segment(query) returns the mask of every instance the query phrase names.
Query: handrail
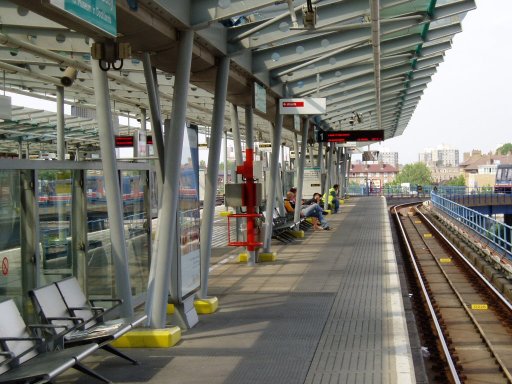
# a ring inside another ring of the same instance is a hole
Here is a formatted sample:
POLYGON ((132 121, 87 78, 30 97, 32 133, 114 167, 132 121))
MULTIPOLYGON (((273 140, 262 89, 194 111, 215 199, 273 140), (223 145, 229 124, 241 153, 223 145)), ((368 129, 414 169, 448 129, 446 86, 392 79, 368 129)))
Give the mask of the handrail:
POLYGON ((497 251, 501 253, 510 260, 512 261, 512 227, 480 213, 477 211, 467 207, 433 192, 431 195, 431 201, 435 208, 443 212, 482 238, 497 251))

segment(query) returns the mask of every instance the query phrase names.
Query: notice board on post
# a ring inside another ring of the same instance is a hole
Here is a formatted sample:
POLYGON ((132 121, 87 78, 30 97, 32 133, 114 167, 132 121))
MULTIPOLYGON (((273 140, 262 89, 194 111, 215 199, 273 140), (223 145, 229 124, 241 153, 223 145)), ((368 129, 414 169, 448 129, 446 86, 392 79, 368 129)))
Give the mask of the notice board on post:
POLYGON ((304 199, 311 199, 314 193, 321 193, 321 171, 320 167, 305 167, 304 170, 303 184, 302 197, 304 199))

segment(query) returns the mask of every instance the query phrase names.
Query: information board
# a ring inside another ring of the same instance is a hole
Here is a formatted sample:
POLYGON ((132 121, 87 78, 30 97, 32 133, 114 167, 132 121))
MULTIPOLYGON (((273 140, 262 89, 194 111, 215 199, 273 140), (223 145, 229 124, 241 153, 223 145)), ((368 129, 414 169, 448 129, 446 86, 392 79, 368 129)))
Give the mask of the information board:
POLYGON ((380 141, 384 140, 384 130, 360 130, 338 131, 326 131, 319 129, 317 133, 317 142, 332 142, 336 143, 357 142, 371 142, 380 141))
POLYGON ((304 199, 311 199, 314 193, 321 193, 321 172, 320 167, 305 167, 304 170, 303 184, 302 197, 304 199))

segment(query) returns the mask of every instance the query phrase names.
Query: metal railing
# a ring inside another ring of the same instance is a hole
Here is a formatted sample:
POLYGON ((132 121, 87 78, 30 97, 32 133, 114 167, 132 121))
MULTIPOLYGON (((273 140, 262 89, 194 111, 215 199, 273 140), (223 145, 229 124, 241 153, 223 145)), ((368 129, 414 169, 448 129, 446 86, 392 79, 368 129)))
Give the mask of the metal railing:
POLYGON ((490 246, 502 254, 510 260, 512 260, 512 245, 511 241, 512 235, 512 227, 480 213, 472 209, 451 200, 436 193, 431 193, 431 200, 435 208, 441 211, 463 225, 477 235, 490 246))

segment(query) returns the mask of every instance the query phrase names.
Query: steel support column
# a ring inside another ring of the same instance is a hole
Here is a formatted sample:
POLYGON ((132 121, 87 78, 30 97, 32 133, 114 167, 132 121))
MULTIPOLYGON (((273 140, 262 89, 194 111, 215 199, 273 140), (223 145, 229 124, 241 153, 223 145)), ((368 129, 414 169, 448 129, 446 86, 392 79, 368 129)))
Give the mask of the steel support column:
POLYGON ((110 231, 112 251, 112 257, 115 269, 115 279, 118 296, 123 300, 121 307, 122 316, 129 317, 133 315, 131 288, 124 226, 121 193, 119 182, 119 177, 116 160, 111 109, 109 95, 108 82, 106 73, 99 68, 99 61, 92 59, 92 72, 94 84, 96 105, 97 106, 96 113, 98 123, 100 147, 103 169, 107 202, 107 208, 110 231))
POLYGON ((333 156, 332 156, 334 149, 334 143, 329 143, 329 151, 327 155, 327 165, 325 181, 324 194, 327 194, 326 202, 325 200, 324 202, 326 209, 327 207, 328 199, 328 195, 329 190, 331 187, 331 180, 332 160, 333 156))
POLYGON ((88 228, 87 219, 87 199, 85 187, 85 170, 73 170, 72 187, 71 226, 71 238, 73 262, 73 274, 84 288, 86 285, 87 259, 87 252, 88 248, 87 241, 87 232, 88 228))
POLYGON ((249 107, 245 107, 245 122, 246 134, 245 136, 246 148, 253 149, 254 149, 254 131, 253 124, 253 110, 251 106, 247 106, 249 107))
MULTIPOLYGON (((234 150, 235 156, 235 161, 237 167, 243 164, 243 159, 241 141, 240 128, 238 115, 237 106, 231 103, 230 113, 231 111, 231 119, 233 139, 234 150)), ((237 180, 234 181, 237 182, 237 180)))
POLYGON ((340 171, 341 167, 340 163, 341 159, 341 149, 339 148, 337 148, 336 153, 335 172, 335 183, 339 185, 340 185, 340 171))
POLYGON ((56 86, 56 97, 57 119, 57 160, 65 160, 65 137, 64 132, 65 128, 64 109, 64 88, 61 86, 56 86))
MULTIPOLYGON (((20 170, 20 202, 21 206, 20 215, 20 231, 21 243, 20 247, 21 273, 22 292, 26 293, 30 290, 40 286, 40 279, 39 274, 41 266, 39 261, 41 260, 39 246, 40 242, 39 219, 39 207, 36 196, 37 184, 37 179, 34 170, 20 170)), ((25 294, 22 298, 23 316, 29 316, 33 315, 33 310, 25 294)))
POLYGON ((23 157, 23 142, 21 138, 19 139, 18 140, 18 159, 22 159, 23 157))
POLYGON ((223 180, 224 188, 224 205, 227 209, 228 208, 225 197, 226 185, 228 182, 227 178, 228 176, 228 169, 227 165, 228 159, 228 153, 227 155, 228 149, 228 134, 226 130, 223 132, 224 136, 224 145, 223 143, 224 159, 223 170, 224 176, 223 180))
POLYGON ((349 185, 351 164, 351 154, 349 154, 347 153, 345 157, 346 158, 347 166, 346 164, 347 170, 346 168, 346 173, 345 177, 346 177, 345 181, 346 191, 347 189, 347 194, 348 196, 348 191, 349 185))
MULTIPOLYGON (((245 109, 245 136, 246 148, 254 150, 254 141, 253 118, 253 110, 251 106, 247 106, 245 109)), ((256 251, 248 249, 251 247, 248 247, 247 251, 249 256, 248 265, 254 266, 256 262, 256 251)), ((259 208, 255 206, 255 212, 259 214, 259 208)), ((253 154, 254 156, 254 151, 253 154)))
POLYGON ((341 175, 340 180, 340 196, 344 199, 347 192, 346 174, 347 172, 347 157, 345 153, 346 149, 343 147, 340 149, 342 150, 340 158, 341 171, 340 172, 341 175))
POLYGON ((300 212, 301 214, 300 206, 303 196, 303 185, 304 171, 306 159, 306 155, 307 137, 309 129, 309 119, 304 119, 302 129, 302 137, 300 155, 298 165, 298 169, 297 176, 298 174, 297 187, 297 196, 296 201, 300 203, 297 203, 296 204, 296 208, 294 214, 294 220, 297 224, 300 219, 300 212))
POLYGON ((216 78, 212 124, 208 162, 208 171, 206 176, 205 189, 205 194, 203 206, 203 215, 201 225, 201 241, 200 245, 201 263, 201 287, 198 296, 201 298, 207 298, 209 268, 210 264, 214 214, 220 156, 221 152, 224 115, 227 94, 227 90, 229 75, 230 59, 224 56, 219 61, 216 78))
POLYGON ((175 245, 178 201, 180 169, 186 120, 186 113, 194 34, 192 30, 186 30, 180 36, 178 60, 174 86, 171 127, 166 135, 165 142, 164 169, 162 191, 162 198, 157 235, 158 247, 155 257, 152 261, 155 265, 154 281, 149 280, 148 293, 148 300, 146 307, 149 318, 149 323, 152 328, 160 328, 165 327, 168 296, 170 289, 171 266, 178 252, 172 250, 175 245))
POLYGON ((265 216, 266 218, 264 245, 264 252, 269 253, 271 250, 271 244, 273 220, 272 221, 273 216, 276 188, 276 179, 279 175, 279 171, 278 167, 279 163, 279 155, 281 135, 283 119, 283 115, 280 115, 278 109, 276 111, 275 122, 273 128, 272 150, 270 164, 270 186, 268 190, 265 216))
MULTIPOLYGON (((298 141, 298 135, 295 131, 294 136, 293 144, 295 155, 294 168, 295 172, 299 167, 299 153, 300 153, 298 141)), ((295 130, 297 130, 299 128, 295 126, 295 130)))
POLYGON ((150 107, 151 121, 156 154, 158 158, 159 172, 157 172, 159 179, 159 188, 162 185, 164 172, 164 141, 162 131, 162 124, 157 80, 155 75, 151 66, 150 56, 148 52, 144 52, 142 58, 144 71, 144 75, 147 87, 148 97, 150 107))

